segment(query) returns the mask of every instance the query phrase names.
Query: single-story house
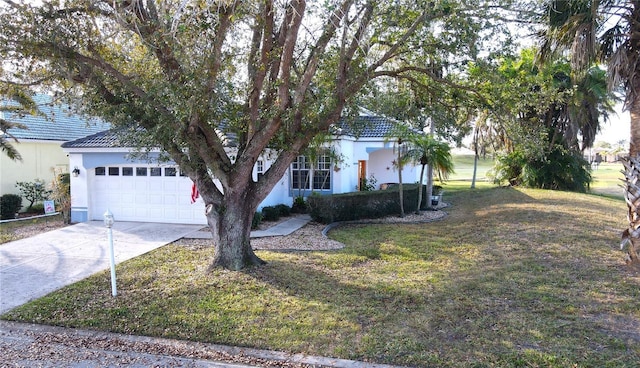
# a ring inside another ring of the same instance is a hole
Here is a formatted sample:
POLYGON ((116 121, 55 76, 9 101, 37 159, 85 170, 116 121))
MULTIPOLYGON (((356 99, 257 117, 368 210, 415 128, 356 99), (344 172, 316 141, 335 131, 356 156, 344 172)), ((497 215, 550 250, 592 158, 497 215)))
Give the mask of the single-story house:
MULTIPOLYGON (((71 193, 72 199, 71 222, 82 222, 90 220, 102 220, 107 208, 113 213, 116 220, 174 223, 206 224, 202 199, 191 202, 192 181, 184 175, 175 163, 160 163, 149 157, 142 159, 136 158, 131 148, 121 145, 116 134, 111 131, 105 131, 65 143, 61 146, 69 156, 69 166, 79 170, 78 176, 71 176, 71 193)), ((353 129, 343 124, 341 129, 336 129, 331 146, 341 160, 335 161, 331 155, 320 155, 314 165, 309 164, 308 157, 300 156, 292 163, 288 172, 275 186, 260 207, 279 204, 291 205, 297 196, 310 196, 312 192, 321 194, 342 193, 356 191, 362 178, 374 178, 378 188, 381 184, 398 182, 398 172, 394 165, 397 155, 394 151, 394 142, 388 139, 389 133, 398 122, 363 110, 356 123, 361 129, 353 129)), ((403 182, 414 183, 419 179, 419 169, 408 164, 403 171, 403 182)), ((271 165, 268 157, 262 157, 254 167, 254 179, 271 165)))
MULTIPOLYGON (((13 161, 4 154, 0 155, 0 195, 7 194, 21 194, 16 186, 16 182, 32 182, 38 178, 48 183, 52 182, 55 172, 69 172, 69 159, 61 147, 62 143, 73 140, 108 129, 110 125, 97 119, 88 119, 73 112, 68 105, 56 102, 50 95, 37 95, 33 97, 39 109, 39 113, 35 115, 24 115, 0 110, 0 118, 26 126, 26 129, 11 128, 7 131, 18 140, 17 144, 13 139, 8 138, 9 143, 15 147, 22 157, 22 161, 13 161)), ((16 105, 14 101, 4 100, 0 104, 4 106, 16 105)))

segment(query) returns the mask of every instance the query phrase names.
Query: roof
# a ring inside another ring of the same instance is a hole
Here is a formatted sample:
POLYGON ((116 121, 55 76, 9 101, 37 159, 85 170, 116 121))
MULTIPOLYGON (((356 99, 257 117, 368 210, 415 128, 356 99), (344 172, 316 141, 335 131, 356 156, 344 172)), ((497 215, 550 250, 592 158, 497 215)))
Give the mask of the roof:
MULTIPOLYGON (((377 115, 372 112, 365 109, 361 109, 359 117, 353 122, 348 123, 343 118, 338 122, 337 126, 333 128, 335 135, 350 136, 360 138, 385 138, 390 137, 396 126, 403 123, 389 118, 377 115)), ((122 147, 118 134, 115 130, 107 130, 71 141, 64 143, 61 147, 68 148, 113 148, 122 147)), ((232 147, 235 143, 235 134, 229 134, 224 136, 227 145, 232 147)))
POLYGON ((343 135, 361 138, 385 138, 392 137, 397 128, 398 125, 403 125, 404 123, 387 117, 376 114, 364 108, 361 108, 357 120, 349 122, 344 119, 340 120, 333 130, 336 135, 343 135))
MULTIPOLYGON (((69 105, 57 102, 53 102, 53 98, 50 95, 40 94, 32 97, 37 106, 40 113, 36 115, 20 114, 6 111, 2 112, 2 118, 8 121, 18 123, 25 125, 27 129, 12 128, 7 131, 19 140, 35 140, 68 141, 73 140, 103 131, 109 128, 110 124, 99 119, 83 116, 74 112, 69 105)), ((0 102, 0 106, 8 106, 15 105, 13 101, 4 100, 0 102)))
POLYGON ((113 148, 122 147, 117 133, 113 130, 106 130, 101 132, 77 139, 63 143, 62 146, 64 148, 113 148))

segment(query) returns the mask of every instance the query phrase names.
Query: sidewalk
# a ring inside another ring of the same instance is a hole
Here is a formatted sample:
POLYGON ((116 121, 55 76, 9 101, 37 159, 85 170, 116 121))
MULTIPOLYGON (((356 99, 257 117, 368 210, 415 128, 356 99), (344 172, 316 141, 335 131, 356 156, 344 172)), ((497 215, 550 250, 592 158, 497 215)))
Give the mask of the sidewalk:
MULTIPOLYGON (((251 232, 251 238, 256 238, 276 236, 285 236, 290 234, 301 228, 311 221, 311 217, 307 214, 303 214, 295 217, 290 218, 275 225, 265 230, 257 230, 251 232)), ((189 239, 207 239, 212 238, 211 232, 207 229, 203 230, 199 230, 185 235, 184 238, 189 239)))

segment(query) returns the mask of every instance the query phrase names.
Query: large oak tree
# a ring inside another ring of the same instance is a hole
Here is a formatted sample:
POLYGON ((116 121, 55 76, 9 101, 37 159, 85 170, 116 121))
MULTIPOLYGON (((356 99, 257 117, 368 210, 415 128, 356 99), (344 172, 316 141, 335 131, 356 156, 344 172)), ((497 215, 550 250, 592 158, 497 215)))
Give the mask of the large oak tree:
POLYGON ((380 77, 401 78, 419 73, 436 78, 424 64, 424 55, 432 55, 462 63, 491 35, 495 18, 488 13, 499 9, 500 1, 477 1, 471 6, 464 1, 406 1, 338 0, 311 2, 300 0, 282 1, 188 0, 180 1, 128 0, 85 0, 45 1, 40 6, 26 2, 3 0, 0 7, 0 54, 12 73, 4 78, 29 83, 36 79, 54 81, 58 87, 75 95, 85 112, 105 118, 143 144, 158 147, 169 155, 197 185, 202 197, 211 210, 207 216, 216 250, 212 265, 235 269, 263 263, 252 251, 249 235, 252 217, 257 207, 287 170, 292 161, 316 135, 329 129, 371 81, 380 77), (270 148, 275 159, 263 176, 254 181, 252 171, 258 157, 270 148), (235 137, 234 147, 226 145, 228 135, 235 137))

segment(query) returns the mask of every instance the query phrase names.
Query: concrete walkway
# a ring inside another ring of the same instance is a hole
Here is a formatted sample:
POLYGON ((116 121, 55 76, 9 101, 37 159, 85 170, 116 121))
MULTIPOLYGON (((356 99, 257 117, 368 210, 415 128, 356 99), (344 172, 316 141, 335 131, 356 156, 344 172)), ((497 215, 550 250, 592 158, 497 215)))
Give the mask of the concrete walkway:
MULTIPOLYGON (((0 245, 0 314, 29 301, 43 296, 65 286, 76 282, 98 272, 109 268, 109 250, 107 238, 107 229, 99 220, 65 227, 27 238, 0 245)), ((114 250, 116 264, 145 253, 176 240, 202 227, 201 225, 160 224, 129 222, 116 222, 113 228, 114 250)))
MULTIPOLYGON (((257 230, 251 232, 251 238, 257 238, 275 236, 286 236, 301 228, 311 221, 311 217, 306 214, 296 216, 285 220, 265 230, 257 230)), ((203 230, 199 230, 188 234, 183 238, 194 239, 206 239, 213 237, 208 229, 203 230)))

